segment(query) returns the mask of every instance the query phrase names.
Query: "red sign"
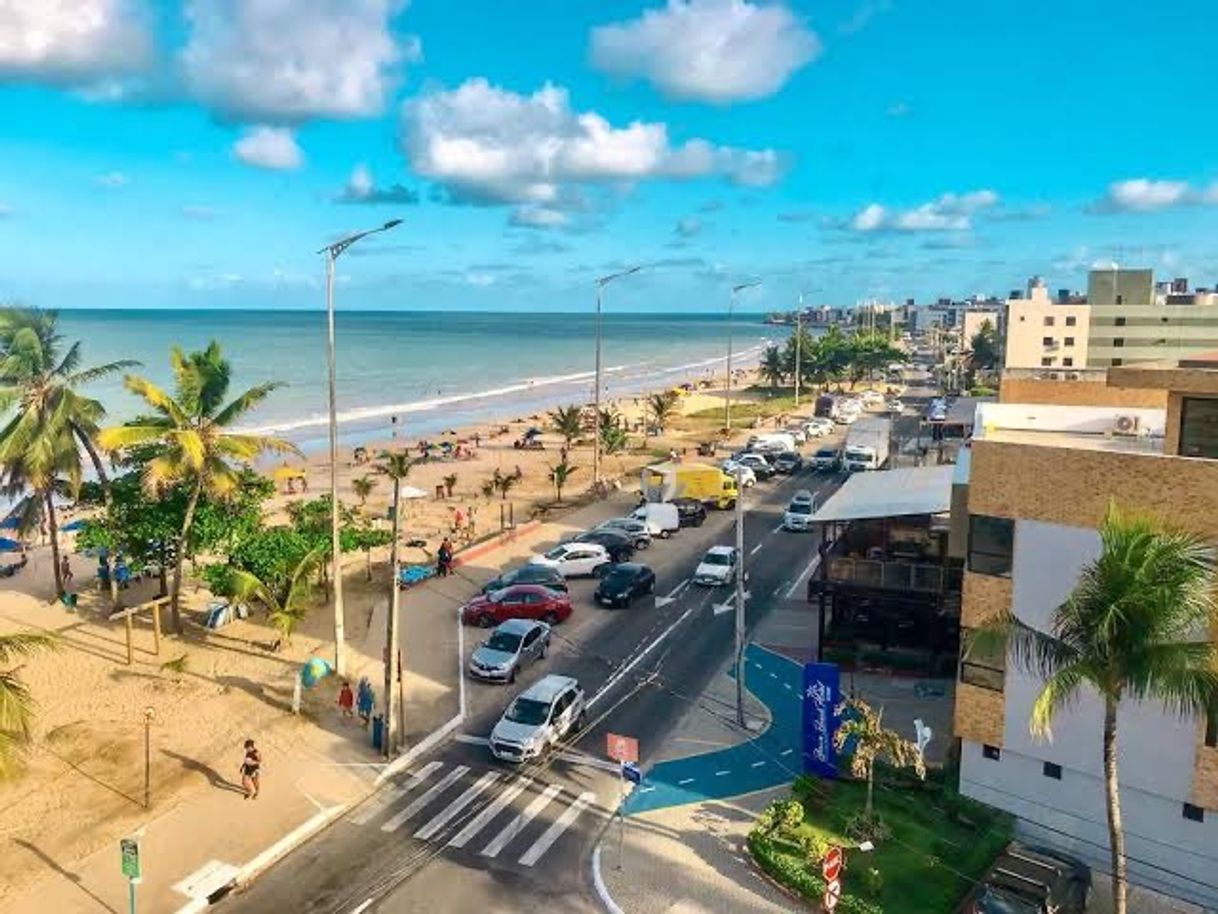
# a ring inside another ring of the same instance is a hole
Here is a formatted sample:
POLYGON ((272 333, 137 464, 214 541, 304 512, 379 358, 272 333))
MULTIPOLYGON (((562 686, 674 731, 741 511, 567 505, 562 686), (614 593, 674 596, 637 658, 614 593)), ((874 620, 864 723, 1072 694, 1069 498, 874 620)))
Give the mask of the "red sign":
POLYGON ((825 911, 832 912, 839 902, 842 890, 840 881, 832 880, 827 885, 822 901, 825 911))
POLYGON ((822 875, 826 882, 835 882, 840 874, 843 860, 841 847, 836 846, 832 846, 825 855, 822 861, 822 875))
POLYGON ((607 754, 610 759, 620 762, 638 762, 638 740, 630 737, 609 733, 607 737, 607 754))

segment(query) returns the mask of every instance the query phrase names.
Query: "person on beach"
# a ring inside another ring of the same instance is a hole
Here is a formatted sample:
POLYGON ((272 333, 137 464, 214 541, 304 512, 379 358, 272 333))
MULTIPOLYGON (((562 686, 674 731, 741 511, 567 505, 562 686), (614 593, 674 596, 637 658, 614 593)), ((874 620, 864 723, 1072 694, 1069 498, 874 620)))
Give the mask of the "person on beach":
POLYGON ((64 555, 61 559, 61 575, 65 588, 70 584, 74 577, 68 555, 64 555))
POLYGON ((375 695, 372 685, 366 676, 360 679, 357 689, 356 706, 361 722, 362 727, 368 728, 375 703, 375 695))
POLYGON ((439 548, 437 570, 439 576, 446 577, 450 574, 453 555, 451 540, 446 536, 439 548))
POLYGON ((244 755, 240 768, 242 788, 246 799, 257 798, 260 788, 260 778, 261 756, 252 739, 246 739, 244 743, 244 755))
POLYGON ((340 711, 341 717, 344 721, 353 718, 355 698, 352 690, 349 681, 344 680, 339 693, 337 701, 340 711))

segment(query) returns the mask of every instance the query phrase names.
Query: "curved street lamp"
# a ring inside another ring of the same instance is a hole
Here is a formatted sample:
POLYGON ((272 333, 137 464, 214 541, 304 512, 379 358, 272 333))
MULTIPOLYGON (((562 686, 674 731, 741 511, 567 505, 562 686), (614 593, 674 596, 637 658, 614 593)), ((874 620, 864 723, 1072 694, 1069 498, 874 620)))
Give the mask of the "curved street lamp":
POLYGON ((758 278, 747 282, 735 285, 731 289, 731 297, 729 305, 729 316, 727 358, 727 385, 725 395, 725 426, 727 433, 731 432, 731 404, 733 384, 732 370, 733 350, 733 316, 738 295, 742 291, 760 285, 762 281, 758 278))
POLYGON ((640 264, 621 271, 596 279, 595 364, 593 470, 593 485, 600 483, 600 460, 601 442, 600 438, 602 371, 602 307, 603 289, 614 280, 637 273, 641 268, 640 264))

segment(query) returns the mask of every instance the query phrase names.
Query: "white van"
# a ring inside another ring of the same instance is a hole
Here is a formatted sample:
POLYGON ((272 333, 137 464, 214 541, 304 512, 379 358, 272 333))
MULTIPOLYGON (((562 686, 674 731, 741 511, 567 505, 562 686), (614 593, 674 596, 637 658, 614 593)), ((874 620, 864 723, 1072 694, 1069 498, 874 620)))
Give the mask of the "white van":
POLYGON ((677 506, 667 502, 650 502, 641 505, 632 512, 631 516, 646 523, 649 531, 652 535, 667 538, 673 533, 678 531, 680 527, 679 514, 677 506))
POLYGON ((787 451, 797 451, 797 442, 792 434, 780 432, 755 435, 750 437, 747 443, 747 449, 763 454, 775 454, 787 451))

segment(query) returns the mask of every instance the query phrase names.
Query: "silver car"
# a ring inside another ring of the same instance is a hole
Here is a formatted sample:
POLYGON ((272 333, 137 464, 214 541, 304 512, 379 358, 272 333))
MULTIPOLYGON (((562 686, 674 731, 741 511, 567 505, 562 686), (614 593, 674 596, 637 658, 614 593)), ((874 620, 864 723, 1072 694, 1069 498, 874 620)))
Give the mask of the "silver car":
POLYGON ((651 543, 651 534, 646 522, 633 517, 620 517, 605 521, 598 525, 596 529, 606 529, 618 531, 629 537, 637 550, 647 549, 651 543))
POLYGON ((521 668, 545 657, 550 645, 551 635, 550 627, 543 622, 525 619, 511 619, 500 624, 482 644, 472 653, 468 666, 469 673, 473 677, 488 681, 514 683, 521 668))
POLYGON ((516 763, 526 762, 543 754, 551 747, 581 728, 585 715, 585 694, 578 681, 571 677, 551 674, 540 680, 513 701, 491 733, 489 743, 492 754, 500 760, 516 763))

